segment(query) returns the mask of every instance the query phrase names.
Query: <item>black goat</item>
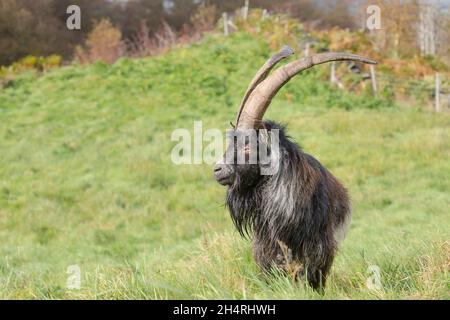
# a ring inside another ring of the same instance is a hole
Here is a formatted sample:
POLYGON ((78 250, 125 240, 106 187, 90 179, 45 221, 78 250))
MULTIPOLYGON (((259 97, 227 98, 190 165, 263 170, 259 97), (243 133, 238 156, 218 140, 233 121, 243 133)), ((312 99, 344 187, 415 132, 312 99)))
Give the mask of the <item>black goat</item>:
POLYGON ((265 271, 275 266, 293 274, 296 280, 299 276, 305 275, 310 285, 315 289, 323 288, 337 249, 338 243, 343 237, 350 218, 350 201, 346 190, 336 178, 313 157, 305 153, 285 135, 285 129, 276 123, 262 120, 264 113, 278 90, 294 76, 303 70, 328 61, 357 61, 374 64, 374 61, 355 55, 340 53, 323 53, 292 62, 278 69, 269 76, 268 75, 274 64, 294 53, 289 47, 284 47, 281 51, 266 62, 253 79, 243 99, 233 132, 234 137, 223 159, 216 164, 214 170, 215 178, 220 184, 228 186, 227 203, 235 226, 242 235, 253 234, 253 251, 256 262, 265 271), (260 158, 260 150, 266 148, 270 165, 277 169, 270 174, 261 173, 269 165, 260 158), (277 152, 272 146, 274 132, 277 132, 277 152), (249 137, 251 131, 256 132, 256 144, 249 137), (243 153, 244 163, 237 161, 239 152, 243 153), (252 163, 249 158, 258 160, 252 163), (244 141, 240 145, 237 141, 244 141))

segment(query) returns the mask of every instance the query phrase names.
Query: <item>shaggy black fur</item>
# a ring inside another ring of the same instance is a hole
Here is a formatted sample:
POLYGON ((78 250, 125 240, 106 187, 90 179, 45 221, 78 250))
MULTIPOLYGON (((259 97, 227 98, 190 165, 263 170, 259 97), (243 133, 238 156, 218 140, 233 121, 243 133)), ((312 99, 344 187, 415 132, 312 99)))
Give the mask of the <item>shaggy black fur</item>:
POLYGON ((278 172, 271 176, 260 176, 259 165, 233 164, 232 178, 228 186, 226 202, 237 230, 244 236, 253 235, 253 251, 256 262, 265 270, 275 266, 291 272, 295 270, 295 277, 305 275, 309 284, 315 289, 323 288, 335 255, 339 238, 350 218, 350 202, 346 190, 333 175, 314 158, 302 151, 300 147, 289 139, 285 134, 284 126, 266 120, 263 125, 267 130, 278 129, 280 142, 280 166, 278 172), (302 267, 290 269, 293 263, 302 267))

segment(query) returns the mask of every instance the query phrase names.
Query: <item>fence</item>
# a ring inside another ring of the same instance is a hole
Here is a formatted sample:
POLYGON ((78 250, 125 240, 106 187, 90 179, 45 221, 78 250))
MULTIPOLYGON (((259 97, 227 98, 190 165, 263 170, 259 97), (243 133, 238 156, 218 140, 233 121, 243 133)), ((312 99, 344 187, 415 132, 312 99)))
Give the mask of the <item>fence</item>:
MULTIPOLYGON (((417 79, 385 73, 377 72, 375 66, 371 65, 368 73, 364 73, 356 64, 347 62, 349 72, 358 73, 362 73, 361 81, 370 80, 373 94, 376 96, 389 89, 396 98, 400 96, 418 99, 425 99, 429 104, 434 106, 434 110, 438 112, 450 110, 450 80, 448 75, 436 73, 432 81, 424 79, 417 79)), ((337 74, 337 62, 330 63, 330 82, 342 90, 349 90, 344 85, 337 74)), ((222 15, 224 33, 227 37, 231 32, 239 30, 231 18, 225 11, 222 15)), ((249 12, 249 0, 245 0, 245 4, 241 9, 242 18, 247 20, 249 12)), ((310 47, 315 41, 306 42, 304 46, 304 55, 308 56, 310 51, 310 47)), ((261 18, 264 19, 269 15, 265 9, 261 18)))
MULTIPOLYGON (((386 73, 377 72, 375 66, 371 65, 369 73, 363 73, 363 71, 352 63, 344 62, 348 65, 347 72, 351 72, 361 74, 361 81, 370 80, 373 94, 376 96, 381 92, 387 89, 396 97, 402 96, 418 99, 425 99, 428 103, 433 104, 435 112, 440 112, 446 110, 450 110, 450 79, 437 72, 432 79, 413 79, 409 77, 394 75, 386 73)), ((330 63, 330 82, 335 85, 340 89, 344 90, 346 89, 340 79, 341 78, 337 73, 336 68, 337 62, 330 63)))
POLYGON ((434 77, 429 77, 426 79, 412 79, 408 77, 401 76, 383 73, 378 73, 378 79, 380 88, 384 88, 388 87, 396 96, 412 97, 418 99, 425 99, 429 104, 434 106, 434 110, 437 112, 450 109, 450 96, 449 79, 438 73, 435 73, 434 77))

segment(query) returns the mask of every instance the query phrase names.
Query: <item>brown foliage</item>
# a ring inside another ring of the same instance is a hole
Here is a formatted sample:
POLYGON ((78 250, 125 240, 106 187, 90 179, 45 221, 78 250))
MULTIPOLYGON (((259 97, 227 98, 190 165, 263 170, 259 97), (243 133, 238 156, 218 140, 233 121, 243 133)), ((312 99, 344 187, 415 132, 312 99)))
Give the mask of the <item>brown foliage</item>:
POLYGON ((189 24, 185 24, 183 28, 178 32, 171 27, 166 21, 163 21, 157 31, 152 34, 149 29, 147 21, 141 21, 140 29, 131 39, 126 41, 127 47, 127 54, 134 57, 139 57, 156 55, 165 52, 178 45, 193 42, 199 40, 204 32, 212 31, 215 27, 217 11, 215 6, 211 5, 200 5, 192 16, 189 24))
POLYGON ((77 46, 76 51, 76 58, 82 63, 92 63, 97 61, 101 61, 112 64, 124 54, 124 45, 121 39, 121 31, 113 26, 111 22, 107 19, 104 19, 95 24, 94 28, 88 36, 84 46, 77 46))
POLYGON ((213 30, 215 26, 217 17, 217 7, 213 5, 201 5, 195 12, 190 19, 192 26, 196 31, 200 32, 204 32, 213 30))
POLYGON ((142 20, 140 29, 132 39, 126 42, 127 44, 127 54, 133 57, 139 57, 150 56, 160 54, 167 51, 175 46, 178 42, 178 36, 168 23, 164 22, 158 30, 152 36, 146 22, 142 20))

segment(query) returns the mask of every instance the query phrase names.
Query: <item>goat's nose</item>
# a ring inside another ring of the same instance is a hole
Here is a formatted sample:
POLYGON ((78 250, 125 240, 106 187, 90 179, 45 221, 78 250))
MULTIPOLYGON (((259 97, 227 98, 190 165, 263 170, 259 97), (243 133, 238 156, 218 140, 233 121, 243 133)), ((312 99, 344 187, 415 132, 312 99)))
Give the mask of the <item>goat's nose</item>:
POLYGON ((214 168, 214 173, 216 173, 216 174, 220 172, 222 170, 222 166, 218 164, 216 164, 214 168))
POLYGON ((230 181, 230 171, 228 167, 225 164, 221 163, 217 163, 214 167, 214 176, 217 182, 222 185, 228 185, 230 181))

